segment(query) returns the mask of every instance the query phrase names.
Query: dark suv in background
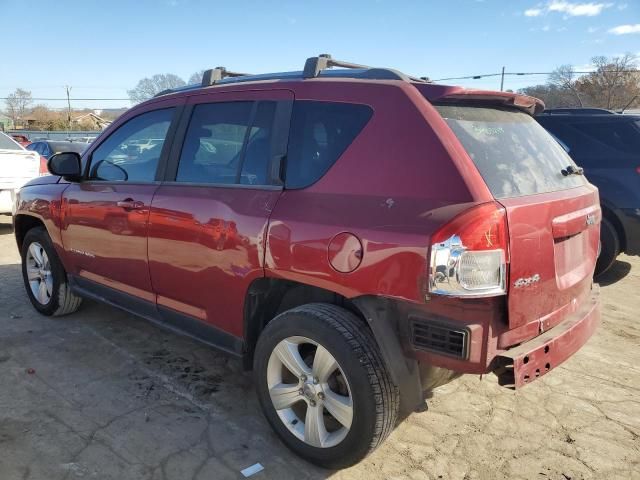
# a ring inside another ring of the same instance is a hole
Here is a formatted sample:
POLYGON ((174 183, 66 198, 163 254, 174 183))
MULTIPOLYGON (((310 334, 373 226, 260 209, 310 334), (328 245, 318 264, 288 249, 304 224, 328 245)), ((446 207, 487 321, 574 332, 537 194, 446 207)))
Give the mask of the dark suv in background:
POLYGON ((616 114, 605 110, 585 108, 581 109, 557 109, 547 110, 536 117, 539 123, 556 137, 578 166, 582 167, 590 182, 599 188, 603 218, 601 226, 601 251, 596 267, 595 275, 602 274, 612 265, 619 254, 640 255, 640 116, 616 114))

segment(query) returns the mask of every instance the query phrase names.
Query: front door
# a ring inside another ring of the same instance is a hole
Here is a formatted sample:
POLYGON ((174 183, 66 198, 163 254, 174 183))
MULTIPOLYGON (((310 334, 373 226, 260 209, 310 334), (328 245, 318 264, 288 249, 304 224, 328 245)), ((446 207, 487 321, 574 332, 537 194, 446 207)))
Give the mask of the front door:
POLYGON ((149 213, 153 196, 159 184, 155 178, 162 158, 168 154, 169 144, 165 141, 176 112, 175 106, 146 112, 127 120, 89 153, 84 181, 72 184, 64 191, 62 202, 62 238, 70 274, 76 276, 79 282, 90 287, 98 284, 155 303, 149 276, 147 253, 147 233, 149 213))
POLYGON ((192 105, 186 107, 185 118, 190 115, 181 150, 174 147, 167 172, 168 176, 155 194, 151 208, 149 234, 149 267, 159 310, 166 320, 180 323, 179 329, 201 324, 199 336, 215 335, 209 340, 222 348, 235 349, 237 345, 232 338, 242 337, 245 294, 252 281, 264 275, 264 257, 265 235, 269 217, 282 191, 273 173, 278 171, 277 164, 285 153, 289 118, 293 96, 289 91, 269 91, 263 99, 258 92, 221 93, 192 99, 192 105))

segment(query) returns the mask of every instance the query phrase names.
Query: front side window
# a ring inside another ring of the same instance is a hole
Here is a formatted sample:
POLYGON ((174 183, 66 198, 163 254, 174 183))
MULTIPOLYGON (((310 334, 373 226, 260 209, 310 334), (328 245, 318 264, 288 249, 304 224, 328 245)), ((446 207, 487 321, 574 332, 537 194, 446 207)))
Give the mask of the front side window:
POLYGON ((369 106, 355 104, 312 101, 296 101, 293 108, 287 158, 286 177, 285 184, 287 188, 304 188, 314 183, 322 177, 344 152, 360 133, 371 117, 373 112, 369 106))
POLYGON ((175 181, 194 183, 265 185, 269 183, 268 169, 270 158, 273 125, 276 102, 269 101, 253 102, 225 102, 197 105, 194 109, 184 141, 175 181))
POLYGON ((169 108, 145 113, 133 118, 122 125, 94 150, 91 157, 89 180, 141 182, 154 182, 163 146, 174 114, 175 108, 169 108))

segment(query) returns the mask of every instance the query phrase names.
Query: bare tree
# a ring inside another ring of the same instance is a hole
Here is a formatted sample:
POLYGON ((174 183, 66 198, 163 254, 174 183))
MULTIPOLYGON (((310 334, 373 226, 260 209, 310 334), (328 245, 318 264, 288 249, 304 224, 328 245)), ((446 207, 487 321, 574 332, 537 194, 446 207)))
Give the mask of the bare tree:
POLYGON ((18 88, 15 92, 9 95, 6 100, 6 108, 8 116, 12 119, 15 128, 19 123, 24 121, 24 117, 28 109, 32 102, 32 97, 31 92, 18 88))
POLYGON ((636 96, 640 94, 640 72, 636 65, 637 57, 629 53, 619 57, 609 58, 602 56, 595 57, 591 60, 596 67, 595 71, 581 78, 577 83, 577 88, 582 92, 592 97, 596 106, 600 106, 608 109, 621 108, 636 96))
POLYGON ((189 78, 188 84, 199 84, 203 81, 202 80, 205 70, 203 69, 192 74, 189 78))
POLYGON ((172 74, 157 74, 149 78, 145 78, 139 81, 135 88, 127 92, 132 103, 138 103, 144 101, 165 90, 180 87, 185 85, 184 80, 176 75, 172 74))
POLYGON ((572 106, 576 106, 575 95, 571 92, 554 84, 548 83, 547 84, 535 85, 520 89, 519 92, 527 95, 541 99, 545 104, 545 108, 558 108, 572 106))
POLYGON ((553 71, 549 77, 549 83, 567 91, 571 92, 577 101, 579 106, 583 108, 583 102, 581 98, 580 93, 576 87, 576 82, 577 78, 574 67, 571 65, 562 65, 553 71))

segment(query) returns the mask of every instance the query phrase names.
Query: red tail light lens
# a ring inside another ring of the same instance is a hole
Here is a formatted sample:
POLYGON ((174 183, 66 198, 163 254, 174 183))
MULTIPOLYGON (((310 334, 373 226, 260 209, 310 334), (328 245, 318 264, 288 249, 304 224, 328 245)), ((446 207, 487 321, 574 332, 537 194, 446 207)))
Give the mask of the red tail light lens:
POLYGON ((474 207, 453 219, 433 235, 431 244, 429 292, 433 294, 455 296, 491 296, 506 294, 508 253, 508 236, 505 210, 496 203, 489 203, 474 207))
POLYGON ((48 170, 47 164, 47 160, 44 156, 40 156, 40 160, 39 175, 40 176, 50 175, 50 172, 48 170))

